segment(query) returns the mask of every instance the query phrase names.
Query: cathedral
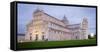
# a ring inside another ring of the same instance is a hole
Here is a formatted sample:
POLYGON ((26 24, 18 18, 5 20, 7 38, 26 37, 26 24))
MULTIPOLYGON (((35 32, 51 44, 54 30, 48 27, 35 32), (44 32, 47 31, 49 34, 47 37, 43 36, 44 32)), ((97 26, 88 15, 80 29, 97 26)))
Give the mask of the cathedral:
POLYGON ((66 16, 64 16, 62 20, 56 18, 46 13, 42 10, 38 9, 36 9, 33 13, 33 18, 32 19, 26 26, 27 29, 26 30, 25 37, 25 41, 55 41, 70 40, 81 40, 88 39, 88 21, 86 17, 84 17, 80 23, 76 24, 70 24, 66 16))

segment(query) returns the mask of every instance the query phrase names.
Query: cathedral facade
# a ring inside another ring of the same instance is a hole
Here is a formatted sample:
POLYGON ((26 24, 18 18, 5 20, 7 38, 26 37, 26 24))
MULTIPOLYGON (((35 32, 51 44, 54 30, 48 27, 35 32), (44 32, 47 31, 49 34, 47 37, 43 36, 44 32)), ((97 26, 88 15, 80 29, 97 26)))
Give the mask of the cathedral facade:
POLYGON ((28 41, 46 41, 44 40, 50 41, 54 41, 69 40, 79 40, 88 39, 88 21, 86 17, 84 17, 82 21, 80 23, 76 24, 70 24, 67 18, 66 17, 65 15, 62 20, 56 18, 46 13, 42 10, 37 9, 34 13, 33 11, 33 19, 28 23, 26 27, 27 27, 26 33, 25 36, 25 40, 28 41))

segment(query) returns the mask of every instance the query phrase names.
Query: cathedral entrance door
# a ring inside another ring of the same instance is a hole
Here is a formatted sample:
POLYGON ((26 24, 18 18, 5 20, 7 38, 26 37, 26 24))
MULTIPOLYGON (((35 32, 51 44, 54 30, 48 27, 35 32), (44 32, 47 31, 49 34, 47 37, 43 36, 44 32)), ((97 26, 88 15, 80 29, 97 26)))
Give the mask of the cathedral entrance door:
POLYGON ((44 40, 44 35, 42 35, 42 40, 44 40))
POLYGON ((36 34, 36 37, 35 39, 37 42, 38 38, 38 34, 36 34))

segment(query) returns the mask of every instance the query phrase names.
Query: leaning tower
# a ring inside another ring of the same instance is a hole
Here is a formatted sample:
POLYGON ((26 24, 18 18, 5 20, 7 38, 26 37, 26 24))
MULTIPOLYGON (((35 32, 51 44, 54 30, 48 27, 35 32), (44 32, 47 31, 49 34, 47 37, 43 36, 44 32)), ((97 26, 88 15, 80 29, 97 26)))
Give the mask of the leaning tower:
POLYGON ((81 31, 82 30, 81 32, 82 38, 83 39, 88 39, 88 21, 86 17, 84 17, 81 25, 82 25, 81 31))

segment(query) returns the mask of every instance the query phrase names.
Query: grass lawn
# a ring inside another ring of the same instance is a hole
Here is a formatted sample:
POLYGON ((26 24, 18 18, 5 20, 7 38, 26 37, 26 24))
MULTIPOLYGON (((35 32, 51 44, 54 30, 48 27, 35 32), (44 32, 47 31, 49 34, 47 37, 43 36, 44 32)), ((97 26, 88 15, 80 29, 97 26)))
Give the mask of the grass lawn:
POLYGON ((91 39, 87 40, 73 40, 59 41, 47 41, 33 42, 29 42, 19 43, 17 44, 17 48, 20 48, 18 49, 23 48, 44 48, 57 47, 61 47, 65 46, 63 47, 67 46, 65 47, 74 46, 79 46, 92 45, 96 45, 96 39, 91 39))

